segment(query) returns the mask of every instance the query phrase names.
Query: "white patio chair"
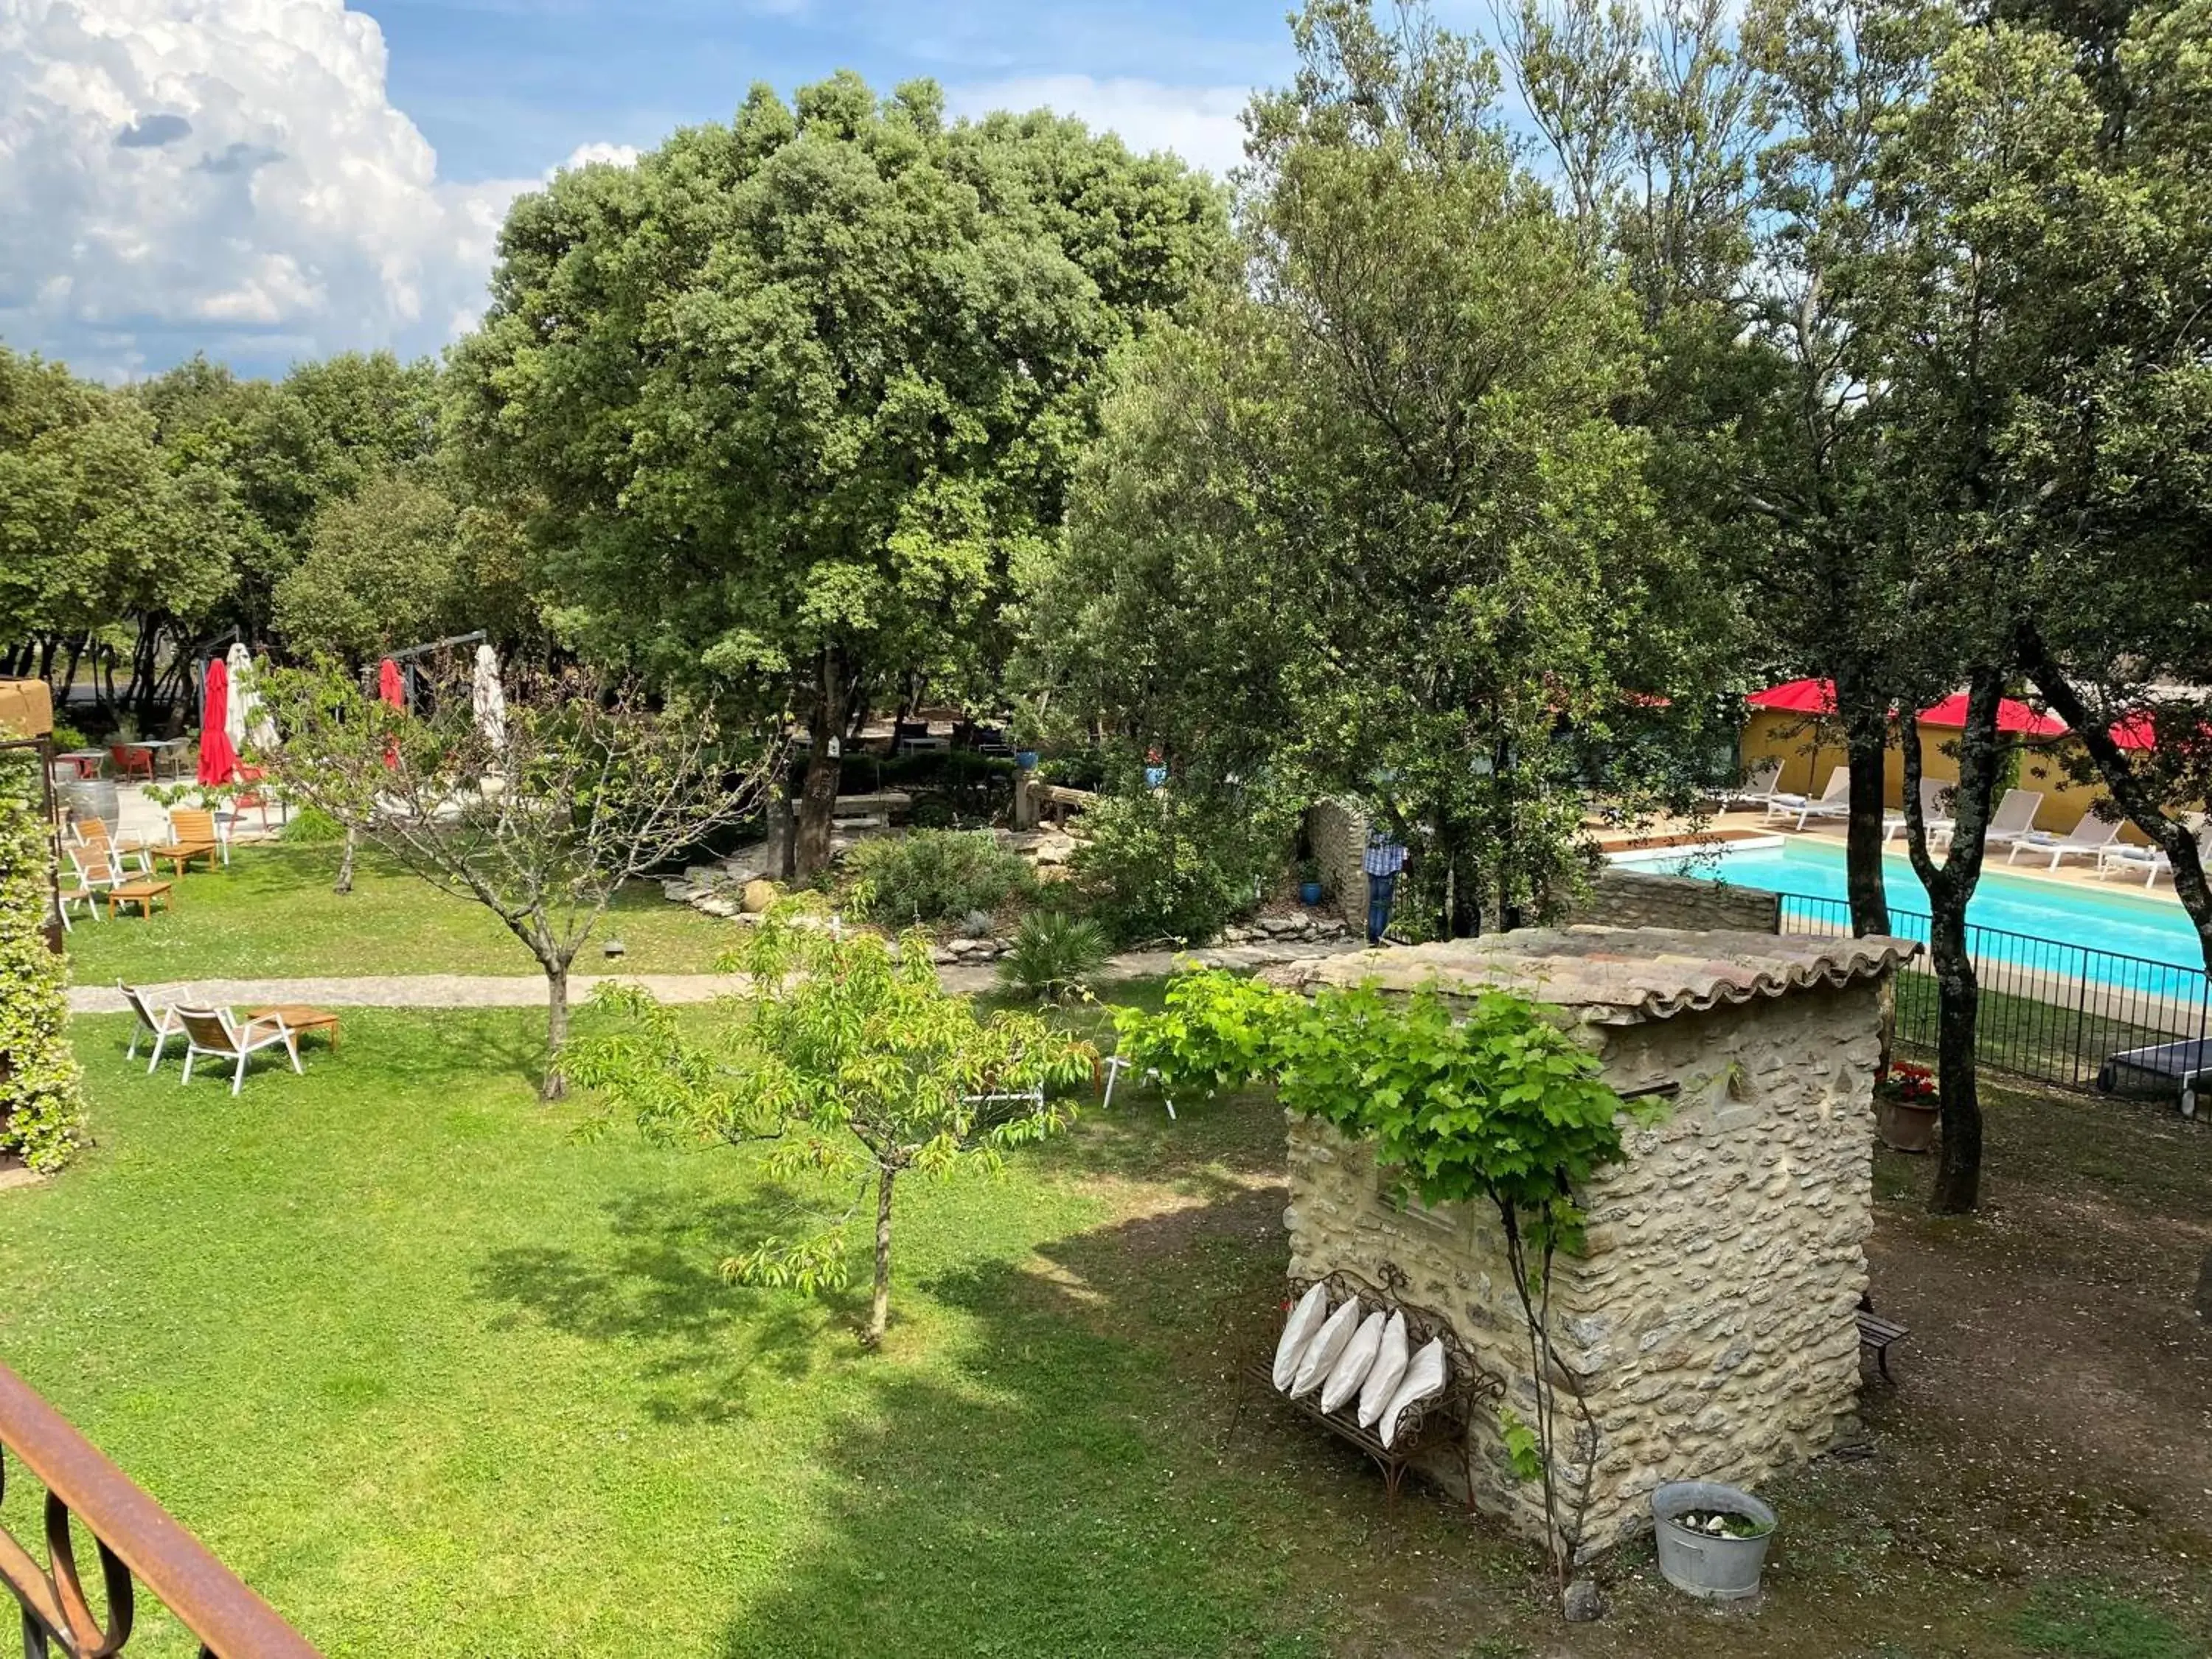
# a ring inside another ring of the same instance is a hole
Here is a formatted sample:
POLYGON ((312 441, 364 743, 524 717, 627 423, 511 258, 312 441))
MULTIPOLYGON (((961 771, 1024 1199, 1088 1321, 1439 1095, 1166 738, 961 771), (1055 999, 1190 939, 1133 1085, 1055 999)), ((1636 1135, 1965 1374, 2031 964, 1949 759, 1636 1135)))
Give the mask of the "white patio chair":
POLYGON ((2014 863, 2023 850, 2050 854, 2048 868, 2055 871, 2064 858, 2078 855, 2096 859, 2105 848, 2115 842, 2121 826, 2118 820, 2106 821, 2091 815, 2084 817, 2074 830, 2063 836, 2033 830, 2013 842, 2006 862, 2014 863))
POLYGON ((295 1073, 304 1073, 298 1050, 296 1035, 278 1018, 270 1016, 238 1024, 227 1009, 179 1006, 170 1011, 182 1027, 187 1044, 181 1082, 189 1083, 195 1058, 204 1054, 234 1063, 231 1094, 240 1093, 249 1055, 263 1049, 281 1045, 287 1051, 295 1073))
POLYGON ((107 841, 70 844, 64 849, 78 881, 80 890, 96 894, 134 882, 140 872, 130 869, 107 841))
POLYGON ((157 1007, 149 1000, 143 991, 118 980, 118 988, 136 1019, 126 1057, 135 1059, 137 1044, 143 1034, 153 1037, 152 1051, 148 1069, 149 1076, 156 1068, 169 1036, 182 1034, 184 1028, 173 1006, 157 1007))
POLYGON ((2012 787, 2008 789, 1993 813, 1984 833, 1984 846, 2010 846, 2034 832, 2033 824, 2043 799, 2041 793, 2012 787))
MULTIPOLYGON (((1946 781, 1923 777, 1919 787, 1923 821, 1930 845, 1949 841, 1956 826, 1949 811, 1955 787, 1946 781)), ((1885 813, 1884 846, 1887 846, 1895 835, 1905 829, 1907 821, 1903 813, 1885 813)))
POLYGON ((1802 830, 1808 817, 1848 816, 1850 780, 1847 766, 1832 768, 1822 795, 1814 798, 1777 791, 1766 805, 1766 820, 1796 818, 1796 827, 1802 830))

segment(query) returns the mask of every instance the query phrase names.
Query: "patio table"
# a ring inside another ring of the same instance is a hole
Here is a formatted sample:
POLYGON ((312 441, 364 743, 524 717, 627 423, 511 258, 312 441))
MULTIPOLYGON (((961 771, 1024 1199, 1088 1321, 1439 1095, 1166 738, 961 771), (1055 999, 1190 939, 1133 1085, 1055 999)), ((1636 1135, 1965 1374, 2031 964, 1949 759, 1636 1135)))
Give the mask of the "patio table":
POLYGON ((185 763, 191 748, 191 741, 186 738, 145 741, 137 746, 153 751, 154 769, 159 775, 165 763, 168 765, 170 777, 181 780, 185 775, 185 763))
POLYGON ((96 779, 100 777, 106 757, 104 749, 85 749, 64 751, 56 756, 56 762, 73 766, 79 779, 96 779))

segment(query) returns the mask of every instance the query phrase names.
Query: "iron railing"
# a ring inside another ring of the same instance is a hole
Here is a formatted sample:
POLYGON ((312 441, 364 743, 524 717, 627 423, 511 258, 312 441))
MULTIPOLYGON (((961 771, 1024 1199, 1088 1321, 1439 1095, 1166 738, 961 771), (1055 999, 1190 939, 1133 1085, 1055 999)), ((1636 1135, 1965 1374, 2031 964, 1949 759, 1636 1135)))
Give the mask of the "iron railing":
POLYGON ((25 1659, 106 1659, 121 1653, 134 1632, 136 1587, 143 1584, 198 1641, 203 1659, 318 1659, 316 1650, 14 1373, 0 1365, 0 1492, 10 1455, 44 1486, 45 1565, 0 1524, 0 1582, 20 1603, 25 1659), (73 1523, 88 1532, 97 1553, 101 1595, 88 1596, 77 1558, 73 1523))
MULTIPOLYGON (((1970 924, 1967 941, 1980 993, 1975 1052, 1980 1066, 2071 1090, 2097 1086, 2116 1054, 2212 1040, 2212 977, 2198 969, 1970 924)), ((1930 955, 1925 949, 1900 969, 1896 984, 1897 1040, 1906 1048, 1933 1051, 1937 1036, 1937 993, 1930 955)), ((1847 935, 1851 930, 1848 900, 1786 892, 1780 894, 1779 932, 1847 935)), ((1927 943, 1930 936, 1928 914, 1891 907, 1891 933, 1927 943)))

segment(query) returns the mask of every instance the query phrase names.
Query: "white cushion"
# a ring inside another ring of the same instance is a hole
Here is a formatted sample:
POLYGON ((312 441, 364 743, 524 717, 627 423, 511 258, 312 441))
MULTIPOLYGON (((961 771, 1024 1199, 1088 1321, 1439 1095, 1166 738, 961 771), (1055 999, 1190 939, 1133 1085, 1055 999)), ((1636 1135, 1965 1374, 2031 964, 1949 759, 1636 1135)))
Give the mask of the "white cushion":
POLYGON ((1371 1427, 1378 1421, 1405 1375, 1409 1358, 1409 1340, 1403 1313, 1394 1312, 1382 1334, 1374 1361, 1362 1384, 1358 1419, 1361 1427, 1371 1427))
POLYGON ((1288 1390, 1297 1373, 1297 1364, 1311 1338, 1325 1321, 1328 1312, 1325 1286, 1316 1282, 1292 1310, 1281 1335, 1273 1368, 1273 1382, 1279 1390, 1288 1390))
POLYGON ((1357 1297, 1351 1297, 1334 1312, 1313 1338, 1299 1358, 1296 1376, 1290 1392, 1293 1398, 1300 1397, 1322 1386, 1361 1322, 1362 1310, 1357 1297))
POLYGON ((1385 1407, 1380 1422, 1379 1438, 1386 1448, 1392 1445, 1402 1415, 1412 1405, 1443 1392, 1447 1378, 1447 1366, 1441 1339, 1426 1343, 1411 1359, 1396 1392, 1385 1407))
POLYGON ((1380 1309, 1366 1316, 1358 1328, 1323 1382, 1321 1404, 1324 1413, 1334 1413, 1354 1396, 1367 1375, 1376 1356, 1388 1317, 1380 1309))

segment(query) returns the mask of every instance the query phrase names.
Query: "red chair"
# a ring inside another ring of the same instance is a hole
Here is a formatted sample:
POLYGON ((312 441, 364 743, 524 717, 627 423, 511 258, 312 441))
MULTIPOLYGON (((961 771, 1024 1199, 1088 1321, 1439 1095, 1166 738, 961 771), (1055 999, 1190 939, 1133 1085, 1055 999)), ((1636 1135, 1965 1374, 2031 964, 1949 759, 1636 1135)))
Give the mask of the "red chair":
POLYGON ((155 752, 152 749, 134 744, 116 744, 110 746, 109 753, 126 781, 135 775, 142 775, 149 783, 155 781, 155 752))

